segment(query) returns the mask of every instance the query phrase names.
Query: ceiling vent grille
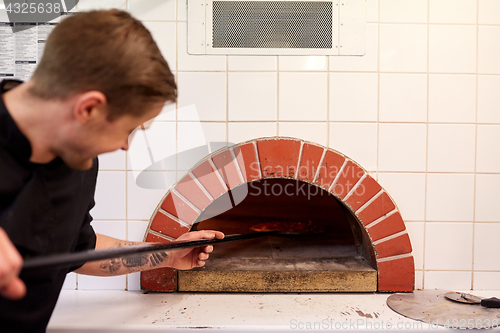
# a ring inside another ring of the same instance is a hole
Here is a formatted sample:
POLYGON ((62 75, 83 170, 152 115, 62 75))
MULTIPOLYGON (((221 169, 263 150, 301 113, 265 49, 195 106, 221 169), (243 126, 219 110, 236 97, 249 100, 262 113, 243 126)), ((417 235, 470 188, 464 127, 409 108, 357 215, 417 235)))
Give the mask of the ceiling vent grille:
POLYGON ((264 1, 188 0, 188 54, 224 54, 303 55, 363 55, 365 51, 365 24, 366 0, 302 1, 264 1))
POLYGON ((213 1, 213 32, 212 47, 218 48, 332 48, 332 21, 333 9, 332 2, 315 2, 299 1, 295 2, 273 1, 213 1))

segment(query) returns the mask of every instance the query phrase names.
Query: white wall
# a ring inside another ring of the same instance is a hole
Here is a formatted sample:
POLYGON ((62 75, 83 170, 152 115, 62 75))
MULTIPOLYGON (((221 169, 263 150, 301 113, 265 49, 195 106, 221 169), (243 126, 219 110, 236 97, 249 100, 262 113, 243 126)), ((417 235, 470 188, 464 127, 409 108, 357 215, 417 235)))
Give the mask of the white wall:
MULTIPOLYGON (((369 170, 395 199, 406 222, 414 250, 417 288, 474 289, 500 289, 500 233, 500 145, 500 0, 367 0, 367 51, 364 57, 292 56, 191 56, 186 53, 186 0, 82 0, 76 10, 113 7, 127 9, 150 29, 176 76, 179 88, 179 105, 167 108, 161 120, 166 132, 159 142, 174 151, 185 143, 186 129, 192 119, 187 109, 175 109, 194 105, 203 123, 205 136, 212 141, 238 142, 262 136, 292 136, 316 142, 343 152, 369 170)), ((142 189, 136 185, 124 151, 102 156, 93 225, 98 232, 133 240, 141 240, 153 211, 167 189, 142 189)), ((92 278, 71 274, 65 287, 83 289, 139 289, 138 274, 114 278, 92 278)), ((171 166, 164 172, 169 184, 173 184, 189 166, 171 166)))

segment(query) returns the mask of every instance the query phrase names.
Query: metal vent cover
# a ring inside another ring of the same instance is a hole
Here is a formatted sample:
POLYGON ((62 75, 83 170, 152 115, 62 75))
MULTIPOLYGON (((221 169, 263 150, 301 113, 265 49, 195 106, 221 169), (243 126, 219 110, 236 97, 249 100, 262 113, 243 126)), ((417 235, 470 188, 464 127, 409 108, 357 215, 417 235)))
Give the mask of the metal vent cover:
POLYGON ((212 47, 217 48, 313 48, 328 49, 332 48, 332 26, 333 6, 332 2, 291 1, 213 1, 213 10, 212 47))
POLYGON ((188 54, 221 54, 328 55, 363 55, 365 51, 365 22, 366 0, 303 1, 231 0, 188 0, 188 54))

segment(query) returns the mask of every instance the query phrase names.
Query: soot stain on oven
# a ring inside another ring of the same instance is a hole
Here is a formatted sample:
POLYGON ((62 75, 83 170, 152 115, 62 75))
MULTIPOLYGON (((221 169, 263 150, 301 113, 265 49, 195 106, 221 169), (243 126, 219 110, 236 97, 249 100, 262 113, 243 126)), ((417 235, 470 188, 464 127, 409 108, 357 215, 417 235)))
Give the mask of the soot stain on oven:
POLYGON ((205 266, 188 271, 179 271, 178 291, 224 292, 296 292, 377 291, 377 273, 373 250, 368 236, 352 212, 330 193, 318 187, 302 181, 289 179, 266 179, 256 181, 234 188, 214 201, 200 216, 193 226, 191 230, 213 229, 222 231, 226 234, 242 234, 254 232, 256 226, 264 224, 299 224, 307 227, 303 234, 292 236, 274 236, 220 244, 216 246, 205 266), (227 211, 227 202, 240 202, 227 211))

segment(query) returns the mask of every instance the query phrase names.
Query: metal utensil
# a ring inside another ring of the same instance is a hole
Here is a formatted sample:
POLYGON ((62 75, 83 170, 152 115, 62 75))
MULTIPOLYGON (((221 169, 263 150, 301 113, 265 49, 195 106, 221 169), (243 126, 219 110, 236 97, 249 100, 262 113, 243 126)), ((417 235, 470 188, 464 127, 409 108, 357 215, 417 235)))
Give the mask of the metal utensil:
POLYGON ((131 255, 141 253, 150 253, 170 251, 177 249, 191 248, 221 243, 283 234, 284 235, 290 234, 273 230, 268 232, 260 232, 245 234, 228 235, 221 239, 207 239, 191 241, 174 241, 169 243, 155 244, 145 244, 123 247, 98 250, 92 250, 44 256, 29 258, 24 261, 23 270, 27 270, 41 268, 66 267, 81 265, 87 262, 107 259, 131 255))
POLYGON ((447 299, 461 303, 470 304, 479 304, 484 307, 489 308, 500 308, 500 299, 495 297, 487 298, 482 298, 471 294, 456 292, 449 292, 444 295, 447 299))

